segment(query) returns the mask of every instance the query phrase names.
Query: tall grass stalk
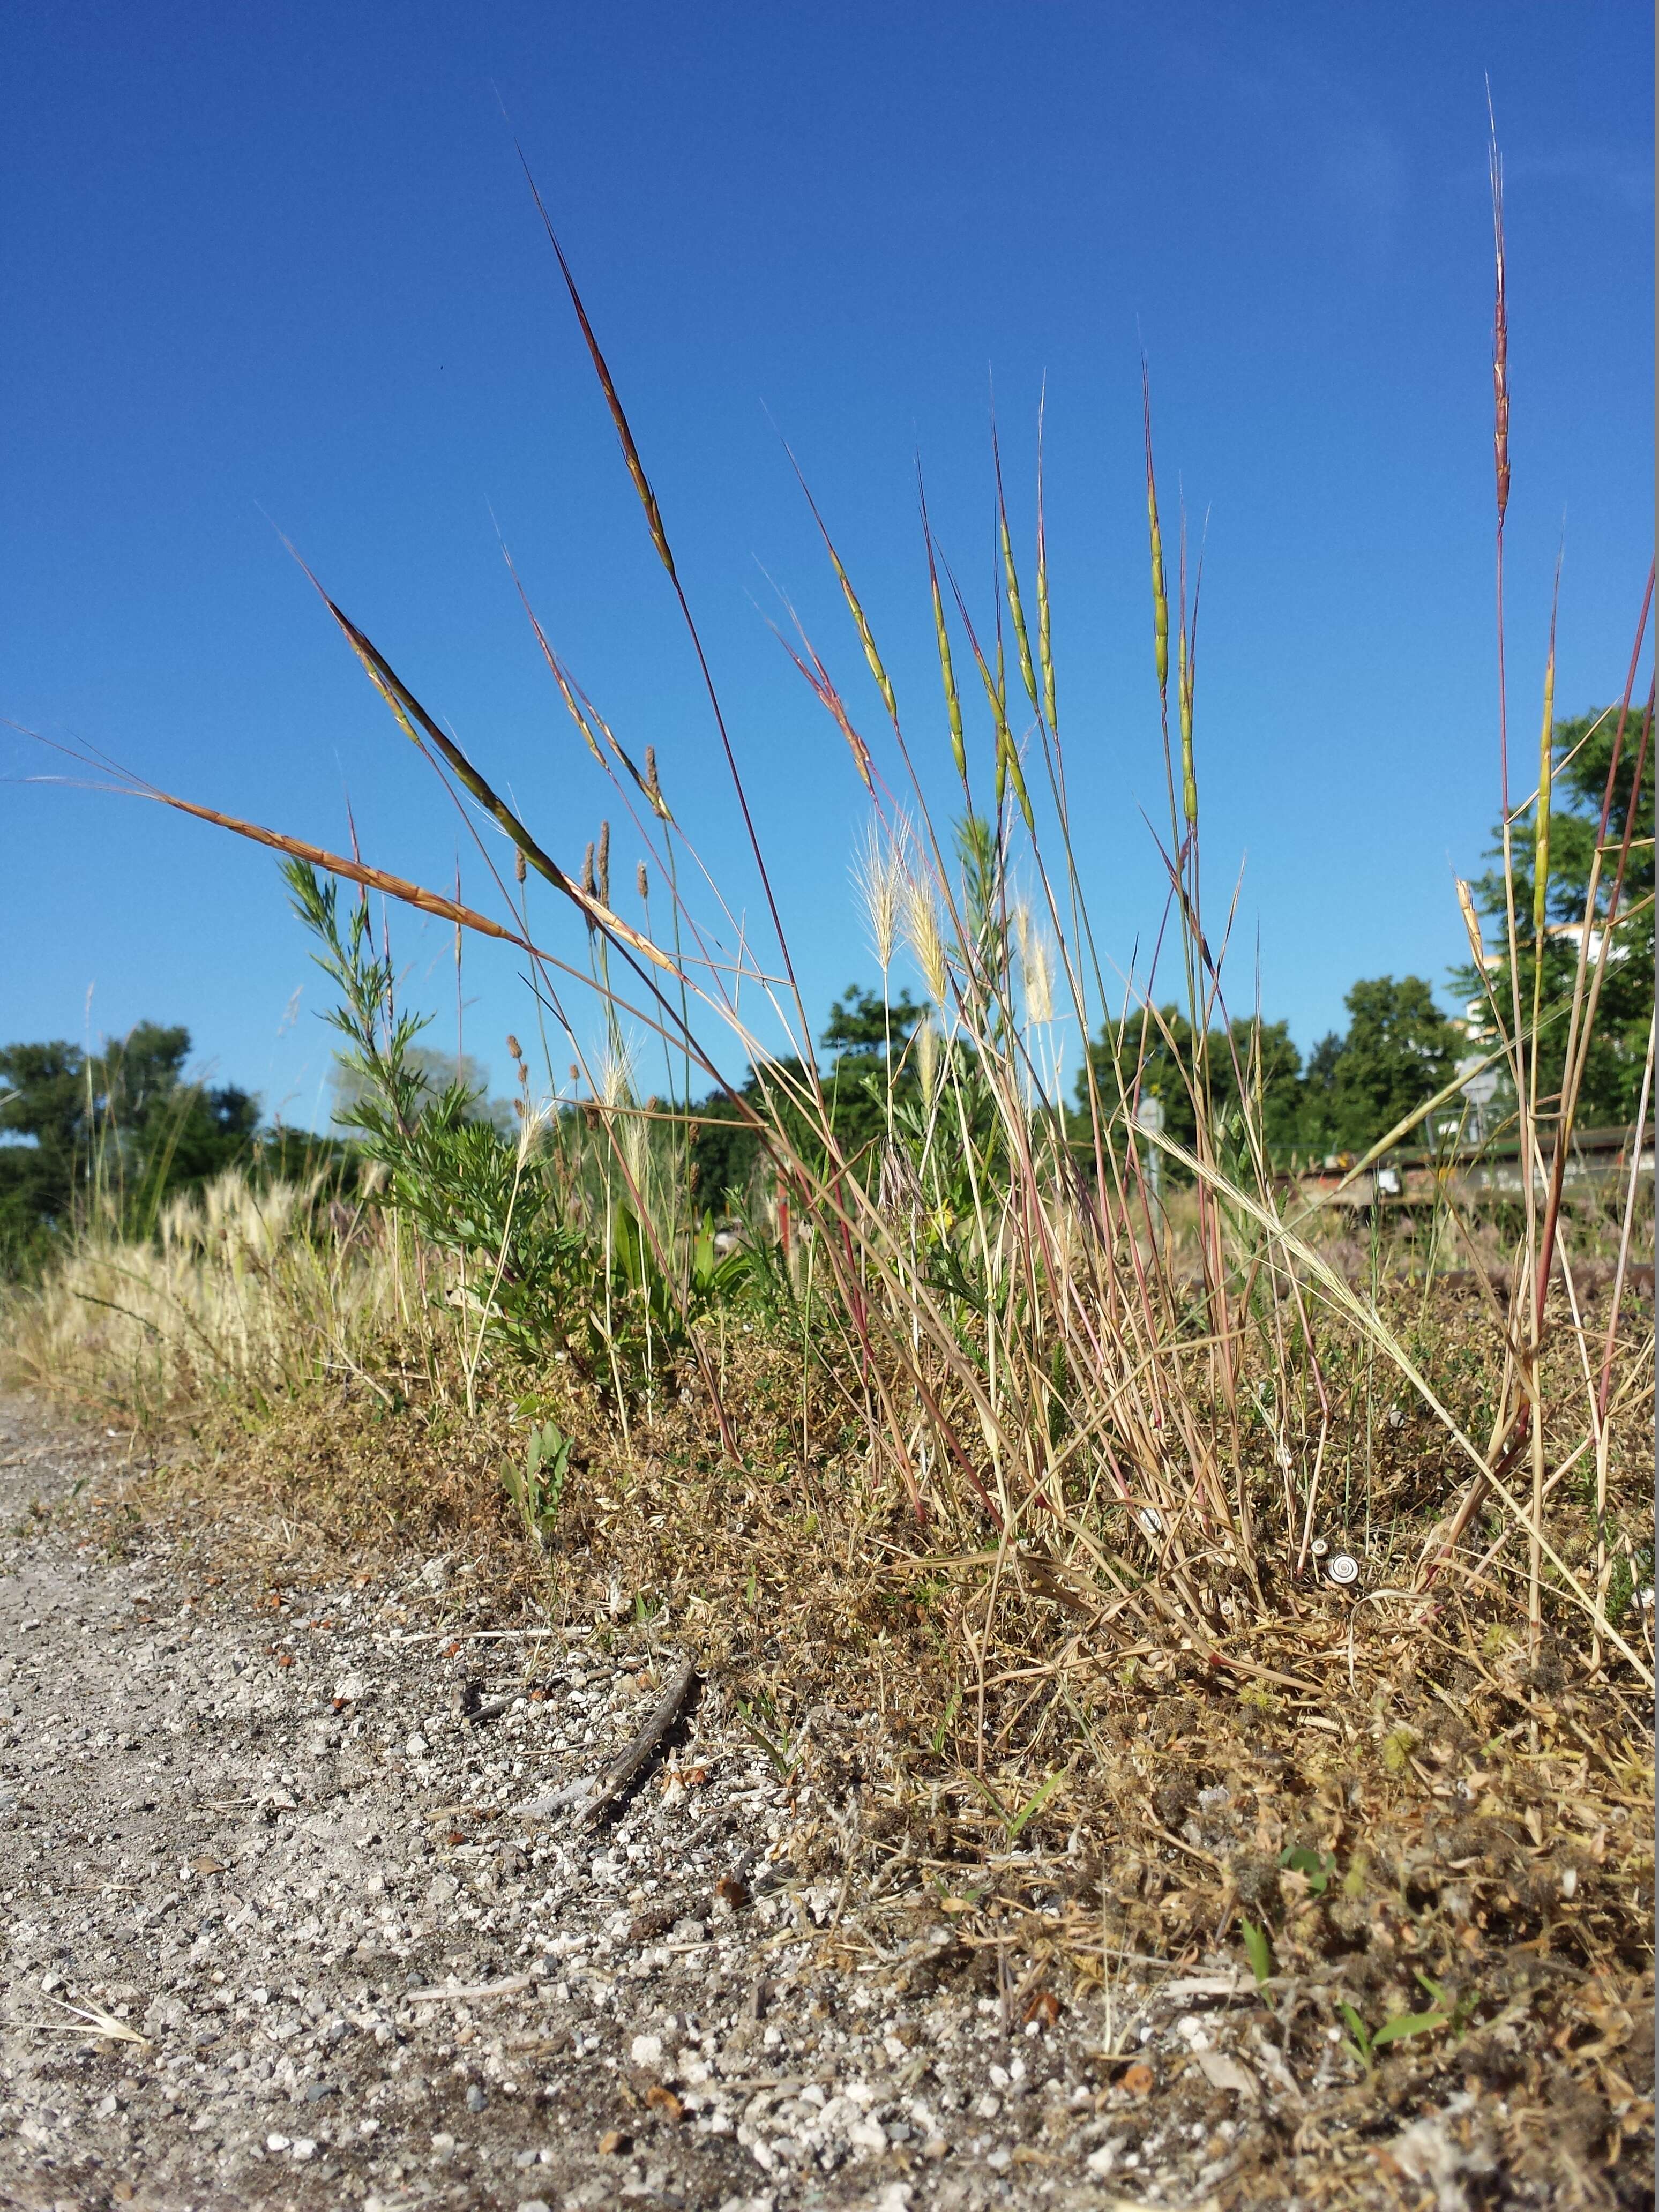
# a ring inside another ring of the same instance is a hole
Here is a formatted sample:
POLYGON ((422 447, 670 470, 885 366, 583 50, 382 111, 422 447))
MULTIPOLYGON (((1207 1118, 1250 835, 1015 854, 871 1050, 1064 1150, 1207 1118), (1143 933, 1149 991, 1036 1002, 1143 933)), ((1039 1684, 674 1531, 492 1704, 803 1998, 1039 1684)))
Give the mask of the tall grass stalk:
MULTIPOLYGON (((672 947, 617 916, 601 870, 581 878, 559 864, 331 599, 328 609, 402 729, 521 860, 583 915, 594 956, 587 974, 534 943, 526 908, 502 888, 513 926, 377 871, 145 787, 143 792, 518 949, 539 1000, 568 1029, 561 992, 585 981, 604 1008, 611 1073, 593 1091, 602 1152, 605 1328, 617 1359, 617 1230, 623 1203, 674 1300, 732 1456, 744 1452, 690 1291, 684 1182, 654 1176, 623 1040, 645 1032, 705 1080, 741 1051, 756 1081, 725 1094, 803 1232, 778 1279, 811 1316, 802 1335, 802 1456, 810 1453, 805 1372, 823 1373, 865 1421, 871 1479, 936 1547, 1060 1560, 1161 1636, 1181 1636, 1220 1670, 1252 1671, 1230 1644, 1241 1620, 1269 1614, 1310 1587, 1316 1533, 1350 1536, 1329 1492, 1334 1406, 1323 1365, 1338 1346, 1376 1395, 1388 1370, 1427 1413, 1468 1474, 1428 1545, 1378 1530, 1370 1572, 1428 1589, 1470 1565, 1459 1547, 1480 1505, 1495 1500, 1528 1546, 1525 1614, 1535 1643, 1549 1595, 1648 1680, 1645 1660, 1605 1617, 1600 1565, 1587 1589, 1546 1528, 1550 1457, 1600 1446, 1606 1385, 1585 1356, 1583 1409, 1546 1401, 1546 1293, 1560 1267, 1559 1197, 1589 1026, 1624 877, 1589 894, 1563 1094, 1540 1095, 1540 1010, 1523 1019, 1503 664, 1503 533, 1509 495, 1507 336, 1501 177, 1493 151, 1499 730, 1509 1000, 1492 1000, 1520 1121, 1523 1200, 1511 1312, 1493 1343, 1503 1392, 1489 1437, 1475 1434, 1375 1295, 1354 1290, 1272 1168, 1258 1043, 1231 1039, 1224 976, 1237 889, 1212 938, 1203 916, 1196 671, 1200 567, 1190 577, 1184 520, 1172 595, 1153 463, 1149 382, 1142 388, 1154 679, 1169 808, 1168 903, 1152 960, 1109 999, 1087 915, 1056 724, 1056 647, 1039 483, 1035 650, 997 447, 993 446, 994 611, 977 624, 921 505, 921 544, 955 793, 939 805, 861 601, 815 503, 811 510, 891 733, 891 780, 810 641, 796 659, 849 752, 869 809, 864 884, 884 979, 902 941, 932 1002, 915 1048, 882 1054, 880 1137, 860 1149, 848 1139, 817 1071, 790 945, 722 705, 642 458, 568 264, 537 198, 642 514, 692 647, 779 951, 760 960, 649 770, 641 778, 531 613, 536 636, 583 744, 615 786, 672 913, 672 947), (1192 1141, 1137 1124, 1149 1059, 1162 1043, 1188 1089, 1192 1141), (1107 1051, 1086 1059, 1080 1122, 1068 1116, 1050 1026, 1062 1014, 1107 1051), (1179 969, 1194 1045, 1183 1059, 1158 1007, 1159 967, 1179 969), (1188 1189, 1189 1237, 1151 1186, 1154 1151, 1188 1189), (983 714, 968 713, 957 681, 964 649, 980 679, 983 714), (717 912, 701 921, 685 887, 707 882, 717 912), (1002 643, 1006 612, 1020 682, 1010 689, 1002 643)), ((1548 736, 1534 847, 1547 853, 1548 736)))

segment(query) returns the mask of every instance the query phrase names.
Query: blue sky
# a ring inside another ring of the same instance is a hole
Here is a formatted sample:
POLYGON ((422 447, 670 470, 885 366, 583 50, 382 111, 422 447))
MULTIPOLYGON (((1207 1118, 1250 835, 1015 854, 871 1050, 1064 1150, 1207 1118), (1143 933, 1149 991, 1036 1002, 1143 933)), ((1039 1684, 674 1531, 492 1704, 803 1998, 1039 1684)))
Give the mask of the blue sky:
MULTIPOLYGON (((842 744, 764 626, 786 589, 878 744, 881 712, 778 440, 791 440, 869 608, 917 751, 945 757, 912 475, 921 448, 936 528, 981 612, 990 594, 988 379, 994 375, 1012 506, 1029 534, 1036 403, 1046 374, 1048 520, 1062 718, 1083 870, 1099 940, 1119 963, 1158 925, 1158 869, 1140 813, 1163 808, 1146 562, 1138 360, 1149 352, 1164 510, 1208 519, 1197 744, 1212 901, 1244 869, 1233 979, 1310 1044, 1358 975, 1417 971, 1440 981, 1462 946, 1451 876, 1478 868, 1497 799, 1485 88, 1490 73, 1508 173, 1515 477, 1508 550, 1514 744, 1534 748, 1553 560, 1565 526, 1557 702, 1572 712, 1620 689, 1651 544, 1650 15, 1637 4, 1072 5, 631 6, 43 5, 0 28, 5 405, 0 410, 0 714, 52 737, 97 745, 164 787, 340 848, 349 796, 367 857, 442 887, 453 881, 459 823, 334 635, 279 531, 572 866, 613 799, 574 743, 499 556, 498 525, 545 626, 626 744, 656 743, 676 810, 755 922, 760 909, 694 667, 518 168, 503 105, 538 175, 629 405, 716 672, 814 1015, 853 977, 872 978, 847 880, 865 804, 842 744)), ((118 1031, 142 1017, 187 1022, 202 1057, 297 1121, 313 1117, 328 1056, 317 978, 265 854, 138 802, 25 782, 52 763, 9 731, 0 736, 0 1040, 118 1031)), ((505 1083, 504 1032, 528 1020, 511 956, 469 950, 465 1044, 505 1083)), ((453 1042, 448 932, 398 916, 393 944, 453 1042)), ((482 864, 462 851, 465 889, 485 902, 482 864)), ((631 884, 634 853, 618 818, 617 878, 631 884)))

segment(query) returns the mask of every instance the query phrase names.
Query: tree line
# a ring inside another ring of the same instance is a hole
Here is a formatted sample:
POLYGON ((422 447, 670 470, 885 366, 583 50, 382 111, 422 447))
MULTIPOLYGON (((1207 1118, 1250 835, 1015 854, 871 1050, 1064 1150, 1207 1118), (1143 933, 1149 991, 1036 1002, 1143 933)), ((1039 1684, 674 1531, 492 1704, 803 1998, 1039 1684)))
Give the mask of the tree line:
MULTIPOLYGON (((1473 886, 1488 950, 1450 976, 1466 1015, 1449 1018, 1422 976, 1363 978, 1346 995, 1346 1028, 1324 1036, 1304 1059, 1283 1021, 1236 1019, 1198 1041, 1187 1014, 1172 1004, 1103 1025, 1073 1091, 1080 1121, 1091 1080, 1109 1111, 1134 1090, 1158 1099, 1170 1137, 1188 1144, 1195 1134, 1194 1085, 1201 1081, 1221 1124, 1238 1117, 1244 1090, 1256 1103, 1268 1151, 1280 1163, 1362 1151, 1449 1083, 1461 1062, 1493 1051, 1506 1006, 1540 1005, 1546 1087, 1559 1086, 1578 946, 1570 927, 1582 920, 1599 843, 1602 853, 1596 927, 1613 931, 1579 1103, 1580 1124, 1626 1125, 1635 1115, 1654 1005, 1654 804, 1642 722, 1607 711, 1559 721, 1553 732, 1554 787, 1542 940, 1533 933, 1534 843, 1525 817, 1510 826, 1511 894, 1496 866, 1473 886), (1517 917, 1516 975, 1506 957, 1510 902, 1517 917)), ((258 1098, 235 1085, 210 1085, 186 1074, 191 1041, 186 1028, 147 1021, 92 1051, 60 1041, 0 1048, 0 1267, 15 1274, 99 1211, 130 1234, 149 1234, 166 1200, 234 1166, 350 1168, 350 1146, 338 1139, 261 1125, 258 1098)), ((818 1046, 838 1143, 852 1156, 872 1152, 886 1132, 889 1106, 917 1084, 916 1032, 930 1011, 902 993, 892 1000, 855 983, 833 1005, 818 1046)), ((717 1210, 751 1178, 757 1144, 729 1095, 716 1091, 694 1105, 690 1154, 694 1205, 717 1210)), ((460 1071, 479 1118, 510 1133, 510 1109, 486 1101, 477 1069, 460 1071)), ((434 1097, 454 1064, 416 1048, 434 1097)), ((764 1078, 751 1070, 738 1095, 756 1098, 764 1078)))

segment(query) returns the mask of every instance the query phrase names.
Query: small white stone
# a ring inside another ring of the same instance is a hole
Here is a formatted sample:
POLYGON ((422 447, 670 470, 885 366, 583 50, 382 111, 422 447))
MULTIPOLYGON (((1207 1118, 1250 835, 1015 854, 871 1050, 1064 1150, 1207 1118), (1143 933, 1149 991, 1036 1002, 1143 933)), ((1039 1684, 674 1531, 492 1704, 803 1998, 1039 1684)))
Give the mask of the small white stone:
POLYGON ((284 2134, 274 2130, 266 2136, 266 2148, 272 2152, 280 2152, 289 2149, 290 2146, 290 2139, 284 2134))
POLYGON ((444 1588, 448 1578, 447 1565, 442 1558, 434 1558, 425 1561, 421 1571, 421 1580, 430 1589, 436 1590, 444 1588))
POLYGON ((412 1759, 422 1757, 429 1748, 427 1740, 418 1731, 410 1735, 405 1746, 406 1755, 412 1759))
POLYGON ((1103 2179, 1110 2173, 1116 2162, 1117 2154, 1115 2147, 1109 2142, 1090 2154, 1085 2162, 1086 2170, 1094 2179, 1103 2179))
POLYGON ((293 2141, 289 2155, 296 2161, 309 2160, 315 2154, 317 2147, 314 2139, 299 2138, 293 2141))
POLYGON ((661 2039, 654 2034, 642 2033, 633 2037, 630 2045, 630 2059, 635 2065, 646 2069, 659 2069, 662 2063, 663 2048, 661 2039))
POLYGON ((336 1699, 349 1703, 359 1702, 366 1696, 368 1688, 366 1678, 360 1673, 353 1672, 343 1676, 337 1684, 333 1693, 336 1699))

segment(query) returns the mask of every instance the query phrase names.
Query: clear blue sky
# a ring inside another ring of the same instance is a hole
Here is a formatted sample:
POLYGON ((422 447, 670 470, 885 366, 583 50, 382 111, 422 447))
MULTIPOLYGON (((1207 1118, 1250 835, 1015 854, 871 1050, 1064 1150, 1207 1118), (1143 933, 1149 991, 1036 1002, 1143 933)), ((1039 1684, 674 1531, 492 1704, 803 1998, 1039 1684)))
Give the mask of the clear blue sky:
MULTIPOLYGON (((1150 353, 1164 509, 1208 516, 1198 756, 1212 900, 1245 864, 1234 994, 1246 1000, 1258 939, 1264 1005, 1310 1044, 1359 975, 1446 972, 1462 944, 1450 878, 1478 868, 1496 803, 1485 76, 1490 75, 1507 166, 1512 319, 1511 690, 1517 751, 1534 746, 1552 567, 1565 520, 1558 704, 1571 712, 1619 690, 1651 544, 1650 12, 1631 0, 1327 5, 55 5, 42 0, 0 27, 4 407, 0 410, 0 713, 51 735, 97 744, 167 787, 340 848, 349 793, 367 856, 442 886, 453 878, 457 823, 277 541, 279 529, 571 866, 612 801, 574 744, 498 556, 497 521, 544 622, 626 743, 659 744, 671 798, 758 916, 694 670, 514 155, 502 101, 540 178, 633 416, 726 701, 815 1013, 853 976, 871 977, 846 879, 864 803, 844 747, 763 626, 772 577, 793 598, 872 740, 882 716, 776 436, 790 437, 866 600, 918 749, 944 757, 911 466, 920 445, 939 534, 982 609, 989 595, 987 374, 993 372, 1016 517, 1029 520, 1035 406, 1045 372, 1056 650, 1083 867, 1101 940, 1121 961, 1159 913, 1158 869, 1138 808, 1161 813, 1141 477, 1138 355, 1150 353)), ((328 1060, 316 979, 267 855, 140 803, 8 780, 0 788, 0 1041, 86 1032, 181 1019, 219 1071, 307 1121, 328 1060)), ((502 1032, 527 1020, 510 957, 469 953, 467 1044, 505 1081, 502 1032)), ((399 918, 395 942, 453 1041, 448 933, 399 918)), ((15 780, 52 765, 8 731, 0 766, 15 780)))

